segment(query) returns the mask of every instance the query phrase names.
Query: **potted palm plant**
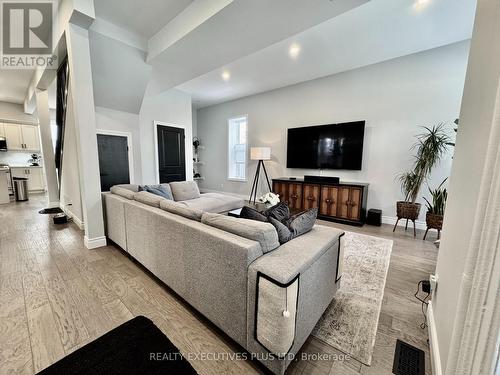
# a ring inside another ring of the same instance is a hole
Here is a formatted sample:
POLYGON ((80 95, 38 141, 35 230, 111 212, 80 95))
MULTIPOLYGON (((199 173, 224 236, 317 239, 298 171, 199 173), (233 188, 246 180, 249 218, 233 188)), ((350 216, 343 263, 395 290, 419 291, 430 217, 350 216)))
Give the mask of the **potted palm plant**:
POLYGON ((426 216, 426 220, 427 228, 423 239, 425 240, 427 234, 430 229, 436 229, 438 232, 438 239, 440 239, 440 232, 442 228, 444 212, 446 204, 447 196, 447 189, 442 187, 447 179, 445 179, 436 189, 432 190, 428 187, 432 199, 432 203, 424 197, 422 198, 426 201, 427 211, 426 216))
POLYGON ((393 230, 394 232, 400 219, 406 219, 406 229, 409 220, 413 221, 414 231, 414 236, 416 236, 415 220, 417 220, 420 212, 421 204, 416 202, 419 193, 422 185, 433 169, 439 162, 446 151, 451 141, 446 132, 445 124, 441 123, 432 127, 423 127, 424 132, 417 136, 417 142, 411 147, 416 151, 415 160, 412 170, 402 173, 399 177, 402 191, 404 195, 404 201, 397 201, 397 220, 393 230))

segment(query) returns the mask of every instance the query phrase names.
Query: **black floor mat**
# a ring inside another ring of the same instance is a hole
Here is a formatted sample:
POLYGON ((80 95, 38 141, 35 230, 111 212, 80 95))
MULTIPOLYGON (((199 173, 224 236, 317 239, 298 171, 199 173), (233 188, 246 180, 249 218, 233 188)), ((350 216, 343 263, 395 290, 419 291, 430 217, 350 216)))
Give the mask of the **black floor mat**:
POLYGON ((39 214, 54 214, 61 213, 63 212, 61 208, 57 207, 53 208, 46 208, 39 211, 39 214))
POLYGON ((399 340, 397 340, 394 360, 392 373, 396 375, 424 375, 425 371, 425 355, 423 351, 411 345, 399 340))
POLYGON ((167 374, 178 375, 196 375, 197 373, 194 369, 162 331, 154 325, 152 321, 142 316, 139 316, 125 323, 70 354, 39 373, 39 375, 58 375, 62 374, 83 375, 161 375, 167 374))

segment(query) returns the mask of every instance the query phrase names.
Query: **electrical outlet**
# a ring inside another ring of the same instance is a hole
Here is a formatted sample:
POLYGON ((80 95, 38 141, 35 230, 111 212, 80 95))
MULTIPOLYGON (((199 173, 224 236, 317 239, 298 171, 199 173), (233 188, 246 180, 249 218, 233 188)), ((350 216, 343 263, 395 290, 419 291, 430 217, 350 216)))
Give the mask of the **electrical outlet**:
POLYGON ((430 281, 431 288, 431 292, 435 292, 437 288, 438 281, 438 277, 435 275, 430 275, 429 281, 430 281))

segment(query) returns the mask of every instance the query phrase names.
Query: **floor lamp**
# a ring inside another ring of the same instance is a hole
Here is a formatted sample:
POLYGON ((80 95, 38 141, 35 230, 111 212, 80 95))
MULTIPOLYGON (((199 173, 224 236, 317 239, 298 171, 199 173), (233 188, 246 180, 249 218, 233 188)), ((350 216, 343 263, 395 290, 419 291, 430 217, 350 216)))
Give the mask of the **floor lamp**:
POLYGON ((261 167, 263 169, 268 187, 270 192, 272 191, 265 166, 264 164, 264 160, 271 160, 271 147, 251 147, 250 156, 251 160, 258 160, 258 163, 250 195, 250 202, 252 202, 252 195, 253 197, 253 203, 255 203, 257 194, 259 178, 261 167))

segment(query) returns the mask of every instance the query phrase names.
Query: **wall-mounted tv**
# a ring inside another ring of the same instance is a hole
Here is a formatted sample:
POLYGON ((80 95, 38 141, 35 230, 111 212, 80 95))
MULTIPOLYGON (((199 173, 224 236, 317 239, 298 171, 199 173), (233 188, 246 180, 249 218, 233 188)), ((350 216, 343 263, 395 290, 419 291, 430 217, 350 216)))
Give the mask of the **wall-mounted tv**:
POLYGON ((361 170, 362 163, 363 145, 365 121, 359 121, 345 123, 295 128, 288 129, 287 158, 287 168, 316 169, 332 169, 361 170))

